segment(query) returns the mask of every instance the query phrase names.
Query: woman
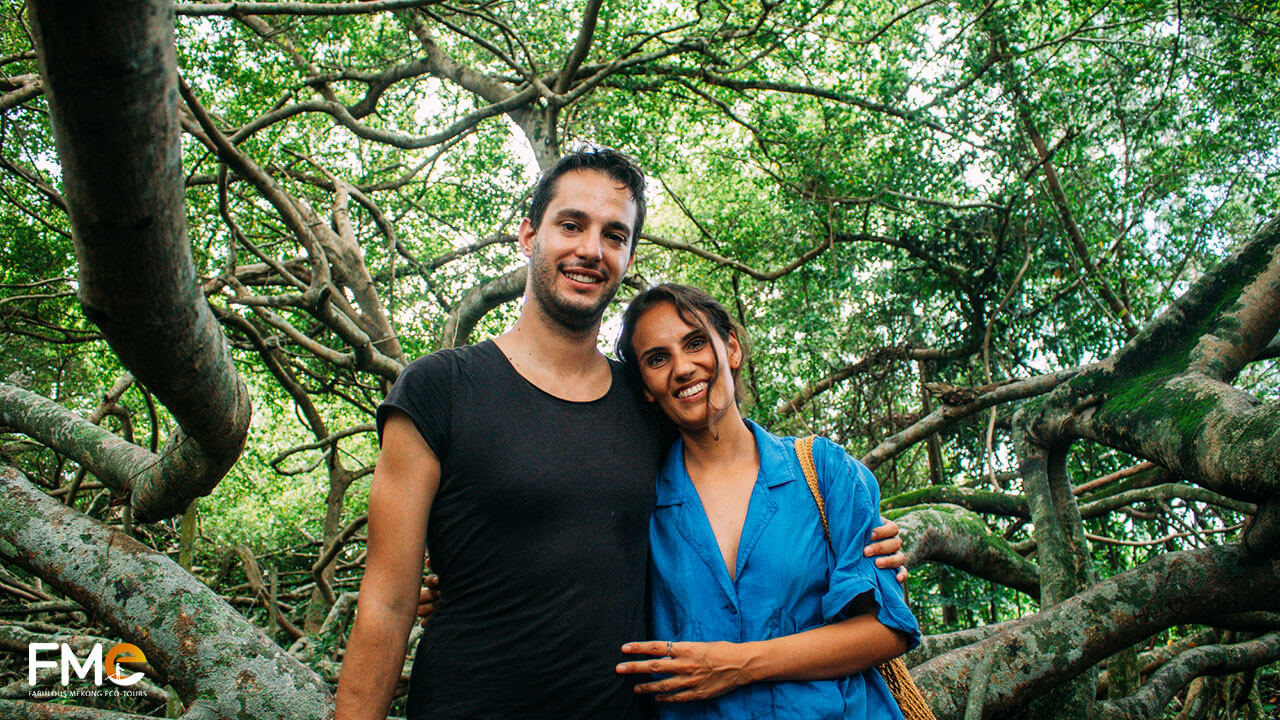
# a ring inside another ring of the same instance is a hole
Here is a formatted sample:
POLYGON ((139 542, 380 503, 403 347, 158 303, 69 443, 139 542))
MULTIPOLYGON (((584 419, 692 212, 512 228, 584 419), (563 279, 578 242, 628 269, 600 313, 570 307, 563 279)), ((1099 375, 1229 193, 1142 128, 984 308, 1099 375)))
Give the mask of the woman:
POLYGON ((861 551, 878 517, 879 492, 872 474, 828 439, 815 442, 813 456, 830 526, 830 545, 794 449, 794 439, 776 437, 739 415, 737 374, 746 354, 743 338, 722 306, 700 289, 662 284, 639 295, 627 309, 616 353, 643 382, 644 395, 675 423, 681 435, 670 451, 657 482, 657 504, 650 530, 651 609, 655 641, 627 643, 622 652, 660 657, 619 664, 619 674, 655 674, 661 678, 635 686, 637 692, 655 694, 661 718, 901 718, 901 712, 873 666, 903 653, 919 642, 919 630, 891 570, 878 570, 861 551))

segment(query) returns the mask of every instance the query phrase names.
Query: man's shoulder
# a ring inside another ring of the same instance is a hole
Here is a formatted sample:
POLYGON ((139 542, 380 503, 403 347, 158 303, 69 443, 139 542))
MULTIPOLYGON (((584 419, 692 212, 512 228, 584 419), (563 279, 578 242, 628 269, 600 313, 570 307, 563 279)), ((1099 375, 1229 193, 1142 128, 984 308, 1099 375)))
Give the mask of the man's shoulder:
POLYGON ((421 356, 409 363, 401 373, 401 377, 426 374, 432 375, 444 372, 457 371, 481 363, 490 363, 495 361, 496 345, 491 341, 485 341, 476 345, 442 348, 426 355, 421 356))

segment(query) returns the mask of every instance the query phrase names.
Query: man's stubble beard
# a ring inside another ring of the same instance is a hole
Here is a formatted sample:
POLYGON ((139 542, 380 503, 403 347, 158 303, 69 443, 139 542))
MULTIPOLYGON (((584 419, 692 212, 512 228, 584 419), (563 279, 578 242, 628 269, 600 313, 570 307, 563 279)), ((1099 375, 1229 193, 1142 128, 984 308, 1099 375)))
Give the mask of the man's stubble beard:
MULTIPOLYGON (((607 278, 602 285, 602 292, 597 302, 589 306, 565 301, 554 291, 560 270, 541 250, 539 245, 535 243, 530 263, 533 298, 549 319, 566 330, 577 333, 588 331, 599 326, 605 309, 616 294, 621 284, 621 278, 607 278)), ((594 265, 579 265, 601 272, 608 272, 598 263, 594 265)))

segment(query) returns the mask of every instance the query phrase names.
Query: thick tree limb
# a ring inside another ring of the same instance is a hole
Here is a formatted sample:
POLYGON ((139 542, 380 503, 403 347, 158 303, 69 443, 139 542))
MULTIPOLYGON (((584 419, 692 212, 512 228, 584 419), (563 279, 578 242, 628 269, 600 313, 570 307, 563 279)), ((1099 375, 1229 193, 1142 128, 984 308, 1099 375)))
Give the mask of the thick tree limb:
POLYGON ((158 455, 130 442, 65 408, 56 402, 17 387, 0 383, 0 423, 41 442, 73 460, 92 473, 119 496, 128 496, 136 482, 153 485, 165 483, 165 474, 183 479, 191 466, 199 463, 202 456, 188 457, 187 453, 196 449, 191 443, 181 444, 165 455, 158 455))
POLYGON ((1280 402, 1260 403, 1256 397, 1226 384, 1276 335, 1280 323, 1280 251, 1280 216, 1276 216, 1242 247, 1207 273, 1136 337, 1094 371, 1072 381, 1045 401, 1080 408, 1069 420, 1073 433, 1153 461, 1174 473, 1219 494, 1255 503, 1280 497, 1280 478, 1273 469, 1280 465, 1280 437, 1274 431, 1280 421, 1280 402))
POLYGON ((39 53, 80 269, 80 296, 85 315, 100 328, 125 367, 167 407, 180 425, 161 451, 161 457, 181 456, 183 471, 155 473, 130 484, 134 514, 137 519, 157 519, 181 512, 192 499, 209 493, 239 456, 247 435, 250 412, 248 391, 236 372, 222 334, 200 292, 187 239, 171 11, 167 2, 119 0, 72 8, 60 2, 33 2, 31 14, 40 40, 39 53))
MULTIPOLYGON (((1093 582, 1095 574, 1092 557, 1084 533, 1083 524, 1066 470, 1066 462, 1070 441, 1062 435, 1053 415, 1042 411, 1039 403, 1033 402, 1017 411, 1013 423, 1013 443, 1018 459, 1018 470, 1030 512, 1039 568, 1041 607, 1053 605, 1075 595, 1093 582)), ((1024 711, 1026 717, 1050 720, 1070 720, 1086 712, 1091 706, 1096 694, 1097 667, 1086 667, 1077 676, 1065 678, 1028 703, 1024 711)), ((970 697, 970 704, 986 705, 985 687, 978 699, 970 697)))
POLYGON ((24 103, 28 100, 38 96, 43 92, 42 84, 38 75, 30 74, 7 79, 17 87, 0 96, 0 112, 24 103))
POLYGON ((986 718, 1006 717, 1040 692, 1070 680, 1118 650, 1173 625, 1204 622, 1225 613, 1271 608, 1280 589, 1280 560, 1260 560, 1234 545, 1163 554, 1142 566, 1105 580, 1054 606, 1012 623, 1005 631, 985 640, 936 658, 915 668, 914 676, 940 720, 962 717, 970 673, 980 658, 993 653, 997 659, 986 696, 986 718))
POLYGON ((1041 592, 1037 566, 1019 555, 1002 536, 989 532, 981 517, 961 507, 950 505, 931 505, 911 511, 893 518, 902 530, 903 548, 908 566, 916 566, 925 562, 940 562, 962 570, 967 573, 1018 590, 1036 599, 1041 592))
POLYGON ((442 347, 456 347, 468 344, 472 330, 484 315, 494 308, 502 304, 519 298, 524 292, 528 269, 527 264, 494 279, 470 289, 451 311, 442 333, 442 347))
POLYGON ((1230 644, 1207 645, 1188 650, 1166 664, 1153 674, 1138 692, 1128 697, 1102 704, 1097 708, 1096 717, 1111 720, 1145 720, 1158 716, 1173 697, 1195 678, 1206 675, 1224 675, 1254 669, 1280 661, 1280 632, 1273 632, 1253 640, 1230 644))
POLYGON ((881 511, 887 513, 894 510, 908 510, 923 504, 946 504, 959 506, 976 513, 1029 519, 1030 515, 1025 496, 980 489, 941 485, 935 485, 895 495, 881 501, 881 511))
POLYGON ((167 557, 149 549, 119 531, 100 524, 46 496, 12 468, 0 467, 0 546, 8 560, 41 577, 106 623, 115 633, 142 648, 150 663, 172 682, 185 703, 201 702, 219 717, 231 720, 257 720, 268 717, 324 717, 330 706, 329 694, 320 678, 296 661, 208 588, 167 557))
POLYGON ((1075 594, 1092 580, 1093 568, 1084 535, 1081 515, 1066 474, 1065 464, 1068 444, 1062 437, 1055 434, 1054 418, 1034 406, 1019 411, 1014 420, 1014 444, 1018 455, 1019 469, 1033 524, 1043 592, 1041 600, 1047 605, 1059 602, 1075 594))
POLYGON ((1012 625, 1017 621, 1007 621, 988 625, 983 625, 949 633, 924 636, 920 646, 903 656, 904 663, 909 667, 914 667, 951 651, 976 643, 1003 631, 1012 625))

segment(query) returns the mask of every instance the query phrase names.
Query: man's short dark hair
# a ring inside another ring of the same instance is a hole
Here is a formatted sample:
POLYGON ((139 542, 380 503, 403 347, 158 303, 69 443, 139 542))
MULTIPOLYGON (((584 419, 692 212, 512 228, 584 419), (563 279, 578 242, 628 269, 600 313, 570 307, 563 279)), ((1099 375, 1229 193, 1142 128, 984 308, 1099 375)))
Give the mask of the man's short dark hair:
POLYGON ((547 208, 555 193, 558 180, 565 173, 576 170, 589 169, 604 173, 628 189, 637 209, 631 239, 631 252, 634 254, 637 239, 641 232, 646 213, 645 184, 645 174, 630 157, 616 150, 602 146, 586 145, 561 157, 556 164, 542 173, 534 189, 528 217, 535 230, 539 227, 547 208))

